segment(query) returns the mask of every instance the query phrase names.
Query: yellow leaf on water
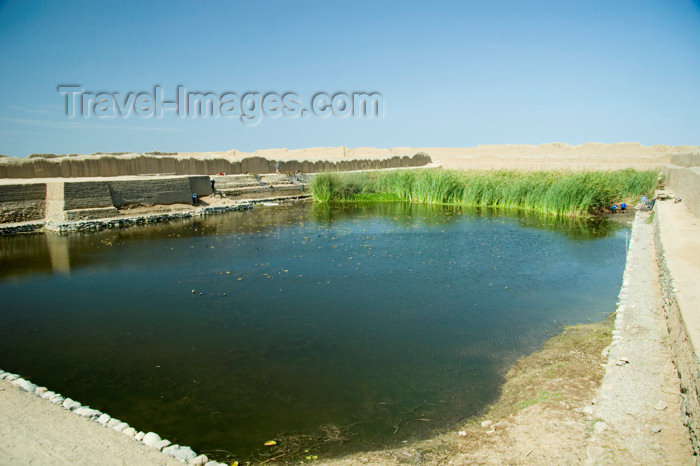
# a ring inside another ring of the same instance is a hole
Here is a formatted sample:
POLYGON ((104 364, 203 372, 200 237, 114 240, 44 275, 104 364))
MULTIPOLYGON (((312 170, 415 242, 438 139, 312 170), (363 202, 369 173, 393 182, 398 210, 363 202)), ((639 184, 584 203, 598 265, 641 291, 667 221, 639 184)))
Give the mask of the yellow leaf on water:
POLYGON ((277 442, 273 440, 269 440, 271 441, 267 441, 263 444, 266 446, 273 446, 277 444, 277 442))

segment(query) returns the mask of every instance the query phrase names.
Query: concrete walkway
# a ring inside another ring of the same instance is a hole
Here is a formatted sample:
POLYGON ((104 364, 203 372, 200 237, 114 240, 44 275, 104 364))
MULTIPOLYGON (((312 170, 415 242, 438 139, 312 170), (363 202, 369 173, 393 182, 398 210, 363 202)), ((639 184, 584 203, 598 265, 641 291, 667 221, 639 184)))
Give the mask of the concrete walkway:
POLYGON ((698 355, 700 342, 700 219, 689 210, 683 202, 675 203, 673 193, 665 193, 672 197, 668 200, 656 202, 654 223, 656 231, 657 258, 659 265, 663 306, 669 333, 669 342, 673 360, 680 376, 681 408, 682 421, 690 431, 695 454, 700 456, 700 361, 698 355))
POLYGON ((696 349, 700 348, 700 219, 696 216, 682 203, 675 203, 671 200, 657 201, 655 208, 659 234, 668 267, 674 282, 674 295, 682 314, 690 340, 696 349))
POLYGON ((687 428, 682 424, 681 413, 680 384, 672 361, 661 298, 661 291, 655 253, 653 225, 648 211, 638 211, 635 218, 627 259, 606 370, 593 414, 594 422, 585 464, 695 464, 687 428))

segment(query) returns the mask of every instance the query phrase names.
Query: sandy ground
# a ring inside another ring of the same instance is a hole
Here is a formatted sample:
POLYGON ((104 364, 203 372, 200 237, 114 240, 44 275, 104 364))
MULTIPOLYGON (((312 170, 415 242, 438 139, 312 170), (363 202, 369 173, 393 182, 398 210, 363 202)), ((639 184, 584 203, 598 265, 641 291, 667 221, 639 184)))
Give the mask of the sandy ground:
POLYGON ((670 162, 670 155, 698 150, 699 146, 674 146, 664 145, 644 146, 635 142, 607 144, 601 143, 587 143, 575 146, 564 143, 551 143, 536 145, 518 144, 496 145, 482 145, 471 147, 454 148, 436 147, 397 147, 385 149, 366 147, 349 148, 345 147, 316 147, 290 150, 285 148, 260 150, 251 153, 235 150, 220 152, 202 153, 198 152, 177 154, 181 156, 245 158, 253 156, 262 157, 272 160, 342 160, 363 159, 410 155, 423 151, 448 168, 467 168, 471 167, 486 168, 497 166, 508 166, 512 168, 530 168, 542 169, 548 167, 573 166, 594 166, 607 167, 639 165, 662 166, 670 162))
POLYGON ((614 143, 588 143, 577 145, 556 142, 537 145, 518 144, 496 145, 482 145, 471 147, 454 148, 436 147, 397 147, 384 149, 367 147, 350 148, 346 147, 319 147, 289 150, 285 148, 260 150, 249 153, 236 150, 205 153, 182 153, 177 156, 216 157, 228 157, 238 159, 255 156, 275 160, 306 160, 310 161, 325 160, 335 161, 340 160, 371 159, 410 155, 420 152, 428 154, 434 161, 449 169, 493 169, 504 168, 532 170, 567 169, 580 169, 603 170, 627 168, 646 169, 660 168, 670 163, 672 155, 700 150, 700 146, 678 146, 662 145, 644 146, 636 142, 614 143))
POLYGON ((76 415, 61 407, 22 391, 4 380, 0 380, 0 464, 5 465, 125 465, 174 465, 183 464, 154 449, 139 443, 122 434, 76 415))

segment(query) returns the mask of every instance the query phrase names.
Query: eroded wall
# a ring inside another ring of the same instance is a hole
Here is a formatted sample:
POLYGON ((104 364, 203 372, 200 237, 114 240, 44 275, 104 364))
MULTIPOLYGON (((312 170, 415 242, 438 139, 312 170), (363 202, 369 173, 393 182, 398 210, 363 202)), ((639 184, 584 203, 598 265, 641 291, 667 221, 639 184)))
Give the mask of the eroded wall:
POLYGON ((191 203, 193 192, 201 196, 211 194, 212 190, 208 176, 197 176, 195 177, 177 177, 157 178, 134 180, 107 181, 111 194, 112 204, 118 208, 128 205, 150 206, 158 204, 191 203))
POLYGON ((22 183, 18 184, 6 184, 0 185, 0 223, 21 222, 39 220, 43 219, 45 215, 47 187, 45 183, 22 183))
MULTIPOLYGON (((136 155, 114 156, 90 156, 62 157, 51 159, 36 158, 28 159, 6 158, 0 164, 0 178, 62 178, 127 176, 160 174, 165 175, 211 175, 219 173, 234 174, 254 173, 259 174, 276 172, 276 161, 260 157, 249 157, 241 159, 235 159, 224 157, 201 157, 136 155)), ((279 161, 281 172, 290 173, 313 173, 334 170, 340 171, 423 166, 431 162, 429 155, 419 153, 413 156, 396 156, 378 159, 360 159, 329 161, 285 160, 279 161)))
POLYGON ((11 223, 43 220, 57 222, 114 216, 118 214, 117 209, 126 206, 151 206, 159 204, 191 203, 193 193, 203 196, 210 195, 212 191, 209 176, 181 176, 179 177, 159 177, 124 180, 69 180, 57 179, 42 183, 0 183, 0 223, 11 223))
POLYGON ((680 197, 682 202, 696 215, 700 217, 700 152, 689 153, 674 155, 671 159, 671 165, 667 165, 665 169, 666 179, 666 186, 674 193, 676 197, 680 197))

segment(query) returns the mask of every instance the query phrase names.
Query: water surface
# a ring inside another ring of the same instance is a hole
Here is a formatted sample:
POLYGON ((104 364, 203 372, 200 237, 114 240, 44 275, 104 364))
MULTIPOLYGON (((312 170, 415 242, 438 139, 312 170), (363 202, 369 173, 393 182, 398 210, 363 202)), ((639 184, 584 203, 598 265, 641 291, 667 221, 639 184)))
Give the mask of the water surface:
POLYGON ((343 445, 314 446, 320 455, 365 448, 375 448, 419 437, 479 412, 496 397, 505 370, 517 357, 534 351, 562 325, 602 319, 613 310, 624 267, 626 228, 575 223, 406 204, 383 204, 360 207, 314 208, 307 202, 161 225, 69 235, 25 235, 0 239, 0 366, 128 422, 139 430, 154 431, 174 442, 192 446, 197 451, 226 450, 242 460, 261 453, 263 441, 289 434, 321 435, 329 425, 342 427, 352 440, 343 445))

